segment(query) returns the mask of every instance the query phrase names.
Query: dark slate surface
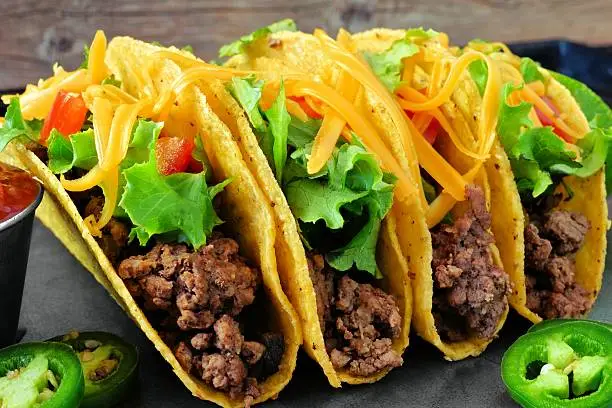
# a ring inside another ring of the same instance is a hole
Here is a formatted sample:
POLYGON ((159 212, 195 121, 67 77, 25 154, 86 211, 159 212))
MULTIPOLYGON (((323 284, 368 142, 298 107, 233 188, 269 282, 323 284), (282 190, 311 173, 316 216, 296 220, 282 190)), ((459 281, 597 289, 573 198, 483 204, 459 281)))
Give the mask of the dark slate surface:
MULTIPOLYGON (((169 366, 156 351, 149 341, 80 264, 68 252, 50 232, 36 221, 34 229, 20 325, 28 329, 24 341, 32 341, 46 339, 75 328, 81 330, 101 330, 115 333, 138 346, 141 352, 140 387, 123 406, 128 407, 205 407, 214 405, 195 399, 172 373, 169 366)), ((510 407, 515 406, 505 391, 500 376, 500 363, 503 352, 514 340, 528 328, 528 323, 513 313, 509 318, 499 338, 493 342, 481 357, 453 363, 446 362, 436 349, 414 336, 406 354, 404 367, 393 371, 377 384, 357 387, 346 386, 340 390, 332 389, 316 365, 304 355, 300 355, 297 370, 292 381, 275 402, 266 405, 272 407, 356 407, 360 406, 381 407, 510 407)), ((612 276, 604 278, 604 287, 590 317, 597 319, 612 321, 612 276)), ((606 263, 608 272, 612 266, 610 260, 606 263)))

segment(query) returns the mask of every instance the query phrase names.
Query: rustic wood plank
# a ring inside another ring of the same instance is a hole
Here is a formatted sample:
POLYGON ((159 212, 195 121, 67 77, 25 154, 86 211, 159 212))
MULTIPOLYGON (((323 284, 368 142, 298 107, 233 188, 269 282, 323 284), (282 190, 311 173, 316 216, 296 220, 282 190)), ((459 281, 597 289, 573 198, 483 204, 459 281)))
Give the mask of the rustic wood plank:
POLYGON ((108 0, 104 2, 93 0, 1 0, 0 7, 1 22, 0 27, 0 89, 18 87, 49 74, 51 62, 58 61, 68 67, 79 65, 83 45, 89 42, 97 28, 103 28, 109 37, 116 35, 130 35, 146 40, 178 45, 191 44, 199 56, 213 59, 220 45, 256 28, 284 17, 294 18, 302 30, 309 31, 318 26, 335 33, 339 27, 346 27, 353 32, 377 26, 400 27, 426 26, 447 32, 455 43, 462 43, 475 37, 507 41, 518 41, 562 37, 594 44, 610 43, 612 36, 612 0, 593 0, 586 2, 571 0, 442 0, 437 2, 418 0, 401 1, 397 0, 370 1, 364 0, 304 0, 297 2, 278 0, 248 1, 196 0, 108 0))

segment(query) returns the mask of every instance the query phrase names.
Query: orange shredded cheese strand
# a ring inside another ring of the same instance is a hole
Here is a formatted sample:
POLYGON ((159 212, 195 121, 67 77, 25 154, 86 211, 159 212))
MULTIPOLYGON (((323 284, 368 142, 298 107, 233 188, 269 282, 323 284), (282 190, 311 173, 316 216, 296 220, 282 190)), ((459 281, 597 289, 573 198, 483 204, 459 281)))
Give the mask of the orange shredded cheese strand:
MULTIPOLYGON (((314 35, 320 41, 328 55, 345 71, 352 75, 363 87, 372 91, 384 104, 398 129, 404 149, 410 168, 410 175, 412 180, 405 179, 405 183, 413 184, 411 190, 416 191, 421 202, 426 206, 426 202, 420 182, 416 182, 420 179, 419 161, 410 147, 412 144, 413 134, 408 126, 402 110, 389 92, 378 80, 367 64, 362 60, 336 45, 332 39, 321 30, 318 29, 314 31, 314 35)), ((401 168, 398 170, 390 169, 395 175, 404 179, 401 168)), ((362 137, 361 132, 356 132, 362 137)))
POLYGON ((105 176, 105 172, 96 164, 91 170, 81 177, 76 179, 70 180, 66 179, 64 175, 61 175, 60 180, 63 187, 68 191, 79 192, 88 190, 100 184, 105 176))
MULTIPOLYGON (((454 206, 457 202, 457 200, 445 190, 428 206, 426 217, 428 228, 432 228, 438 224, 454 206)), ((467 183, 471 183, 481 168, 483 163, 479 162, 463 176, 467 183)))
POLYGON ((138 113, 144 104, 140 103, 129 105, 122 105, 118 107, 113 118, 110 130, 110 134, 107 148, 104 155, 104 161, 100 162, 101 169, 108 171, 118 166, 125 156, 129 146, 132 130, 137 118, 138 113))
POLYGON ((99 164, 104 161, 104 157, 108 144, 113 114, 112 106, 109 100, 101 98, 95 98, 92 105, 91 110, 93 117, 93 126, 96 149, 99 164))
POLYGON ((524 100, 531 103, 536 107, 553 122, 554 125, 575 140, 583 138, 588 132, 588 129, 575 130, 571 128, 558 116, 555 113, 549 105, 543 100, 529 87, 525 87, 520 90, 521 95, 524 100))
POLYGON ((398 191, 402 200, 409 200, 411 196, 418 192, 414 183, 403 171, 391 153, 378 137, 374 126, 355 111, 350 103, 331 88, 323 84, 310 81, 295 81, 291 80, 286 82, 286 92, 288 96, 301 96, 308 95, 317 98, 337 112, 362 139, 368 150, 375 154, 383 166, 398 177, 398 191))
MULTIPOLYGON (((310 157, 307 164, 307 170, 309 174, 314 174, 320 170, 331 156, 334 148, 346 123, 347 122, 334 111, 328 111, 324 117, 321 125, 314 140, 310 157)), ((342 71, 338 80, 337 88, 338 92, 350 102, 354 102, 358 92, 359 84, 345 72, 342 71)))
POLYGON ((431 96, 436 94, 438 92, 439 86, 443 72, 444 64, 443 60, 439 59, 434 62, 433 66, 430 80, 429 85, 427 91, 427 95, 431 96))
POLYGON ((100 214, 100 218, 96 221, 93 214, 85 218, 84 221, 86 227, 93 236, 101 237, 101 231, 111 219, 115 210, 118 198, 119 182, 119 167, 105 174, 104 179, 99 184, 103 191, 104 195, 104 204, 100 214))
POLYGON ((301 107, 300 104, 295 101, 290 99, 286 99, 285 104, 286 102, 286 108, 289 113, 297 118, 301 121, 304 122, 308 121, 309 117, 308 116, 301 107))
POLYGON ((102 30, 97 30, 89 50, 88 63, 88 69, 92 83, 96 84, 100 83, 109 75, 109 71, 105 63, 105 56, 107 44, 107 40, 102 30))
POLYGON ((546 91, 546 89, 544 83, 541 80, 535 81, 525 85, 528 86, 540 97, 545 95, 546 91))
POLYGON ((481 54, 473 51, 469 51, 457 59, 457 60, 453 65, 446 81, 443 87, 435 96, 425 102, 419 103, 414 103, 411 99, 417 91, 411 88, 409 84, 400 85, 396 91, 405 98, 407 103, 408 109, 414 112, 430 110, 437 107, 446 102, 450 99, 452 94, 459 83, 464 72, 471 63, 479 59, 486 58, 481 54), (406 88, 413 90, 410 92, 406 92, 406 88))
POLYGON ((412 121, 415 126, 421 134, 424 133, 431 123, 433 116, 428 112, 418 112, 413 116, 412 121))
POLYGON ((62 80, 54 82, 50 87, 39 90, 37 89, 23 94, 20 98, 23 118, 27 120, 36 118, 39 119, 44 119, 50 110, 52 105, 59 90, 63 90, 67 92, 81 93, 92 83, 85 69, 80 69, 65 76, 62 80))
MULTIPOLYGON (((463 143, 447 119, 438 108, 426 112, 422 112, 428 114, 434 117, 440 124, 459 151, 468 156, 478 160, 482 160, 486 159, 487 155, 483 155, 472 151, 467 147, 463 143)), ((398 98, 399 105, 403 107, 404 101, 402 98, 398 98)), ((426 98, 425 96, 419 93, 422 98, 426 98)), ((419 112, 415 114, 415 116, 420 113, 419 112)))

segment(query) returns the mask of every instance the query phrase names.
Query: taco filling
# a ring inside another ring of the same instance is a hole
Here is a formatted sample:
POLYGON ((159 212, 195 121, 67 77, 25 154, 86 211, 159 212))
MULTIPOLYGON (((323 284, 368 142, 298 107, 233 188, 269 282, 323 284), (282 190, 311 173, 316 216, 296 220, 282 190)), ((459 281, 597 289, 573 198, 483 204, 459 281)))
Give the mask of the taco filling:
POLYGON ((443 340, 452 342, 465 340, 473 337, 487 339, 494 336, 498 323, 506 309, 508 302, 507 297, 510 287, 507 274, 493 262, 490 245, 494 243, 494 238, 490 231, 491 217, 487 210, 484 194, 480 187, 469 185, 466 192, 469 209, 452 224, 442 223, 431 230, 433 250, 432 266, 434 283, 434 290, 432 311, 438 332, 443 340))
MULTIPOLYGON (((88 228, 125 284, 186 371, 215 389, 229 394, 230 398, 244 401, 247 406, 261 394, 260 383, 279 369, 285 346, 283 334, 272 327, 260 270, 240 254, 239 243, 216 230, 222 222, 218 216, 215 198, 232 179, 226 179, 211 187, 212 171, 199 135, 171 134, 164 121, 168 116, 165 105, 157 103, 157 98, 138 100, 121 90, 121 84, 112 77, 106 77, 101 84, 86 82, 78 92, 74 85, 71 92, 58 89, 55 98, 42 99, 63 76, 87 75, 87 68, 68 73, 56 67, 54 77, 28 89, 23 95, 12 97, 0 135, 3 143, 17 139, 36 153, 67 190, 88 228)), ((104 38, 99 31, 92 47, 104 38)), ((89 63, 95 57, 90 52, 89 63)))
POLYGON ((391 209, 396 177, 382 170, 373 154, 367 151, 358 135, 346 128, 342 121, 335 125, 337 142, 331 144, 327 160, 322 161, 317 168, 312 168, 315 149, 324 149, 317 139, 318 135, 330 132, 322 107, 317 98, 287 97, 282 81, 276 87, 253 77, 240 78, 234 77, 228 85, 229 91, 244 110, 260 145, 298 223, 303 244, 306 249, 311 280, 315 290, 318 316, 326 347, 334 368, 347 371, 354 376, 369 376, 382 370, 400 366, 403 361, 401 355, 391 347, 394 340, 400 336, 402 322, 399 307, 394 297, 380 288, 381 273, 376 262, 376 251, 382 221, 391 209), (273 100, 265 102, 263 98, 272 92, 273 100))
MULTIPOLYGON (((553 208, 547 208, 542 202, 540 205, 532 205, 527 210, 528 223, 525 229, 524 237, 525 241, 525 266, 527 297, 527 307, 535 313, 546 319, 582 316, 590 310, 592 303, 590 294, 579 284, 575 280, 575 255, 584 243, 585 236, 591 226, 584 214, 553 208)), ((560 201, 562 197, 552 195, 541 201, 560 201)))
MULTIPOLYGON (((432 312, 438 333, 444 342, 457 342, 472 339, 493 339, 508 308, 509 278, 493 256, 491 247, 496 243, 490 230, 491 220, 483 188, 474 182, 475 176, 479 173, 491 147, 494 135, 488 128, 494 126, 494 120, 484 124, 477 134, 465 140, 451 121, 458 111, 449 99, 459 83, 459 72, 467 67, 469 61, 475 61, 487 68, 492 62, 480 53, 466 53, 460 56, 453 55, 449 49, 446 36, 433 30, 413 29, 404 31, 404 37, 396 40, 385 50, 373 52, 367 48, 362 54, 374 73, 393 95, 398 106, 402 108, 403 119, 408 125, 419 161, 427 219, 432 239, 433 257, 431 265, 433 285, 432 312), (469 172, 462 174, 454 166, 459 157, 470 160, 469 172), (454 209, 457 202, 463 202, 460 208, 454 209)), ((494 105, 494 99, 488 98, 486 103, 494 105)), ((486 91, 490 94, 497 92, 493 88, 486 91)))
POLYGON ((265 324, 261 327, 244 327, 250 325, 242 323, 244 316, 254 315, 258 322, 264 321, 263 316, 252 310, 255 300, 265 295, 261 287, 261 272, 240 255, 237 241, 214 232, 206 245, 195 251, 182 244, 157 243, 147 254, 129 257, 121 262, 117 270, 130 292, 143 306, 151 321, 160 328, 160 335, 173 350, 179 362, 185 370, 216 389, 228 392, 232 399, 256 400, 260 393, 258 382, 277 371, 284 351, 283 334, 266 331, 265 324))
MULTIPOLYGON (((504 81, 497 131, 501 143, 510 161, 525 217, 524 248, 527 306, 531 311, 546 319, 578 317, 588 312, 593 304, 593 294, 576 281, 576 254, 584 247, 585 239, 592 227, 587 214, 577 210, 569 211, 562 206, 572 200, 574 194, 567 182, 567 177, 589 178, 603 169, 611 136, 604 126, 599 127, 597 114, 589 124, 572 95, 573 91, 584 92, 585 86, 566 77, 544 70, 533 59, 516 57, 503 44, 474 41, 468 47, 485 51, 503 67, 504 81), (570 88, 566 89, 557 81, 563 81, 570 88), (570 112, 572 104, 578 111, 570 112)), ((481 67, 473 66, 470 72, 480 91, 487 79, 481 67)))

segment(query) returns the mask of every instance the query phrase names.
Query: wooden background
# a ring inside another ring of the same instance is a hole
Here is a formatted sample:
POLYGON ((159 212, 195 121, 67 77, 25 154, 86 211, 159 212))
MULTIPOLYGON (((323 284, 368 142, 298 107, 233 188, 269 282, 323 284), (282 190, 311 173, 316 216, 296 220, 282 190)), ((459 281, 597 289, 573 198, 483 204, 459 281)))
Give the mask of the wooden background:
POLYGON ((419 0, 397 1, 335 0, 331 1, 313 0, 262 0, 258 1, 198 0, 0 0, 0 89, 16 88, 49 74, 51 63, 57 61, 69 68, 75 68, 80 62, 83 45, 90 42, 96 28, 103 28, 109 37, 122 34, 179 46, 191 44, 199 56, 207 59, 214 58, 219 46, 259 27, 284 17, 290 17, 296 20, 300 29, 308 32, 319 25, 334 34, 341 25, 354 32, 376 26, 401 27, 424 26, 447 32, 455 43, 462 43, 474 37, 508 42, 561 37, 596 44, 612 43, 612 0, 419 0))

